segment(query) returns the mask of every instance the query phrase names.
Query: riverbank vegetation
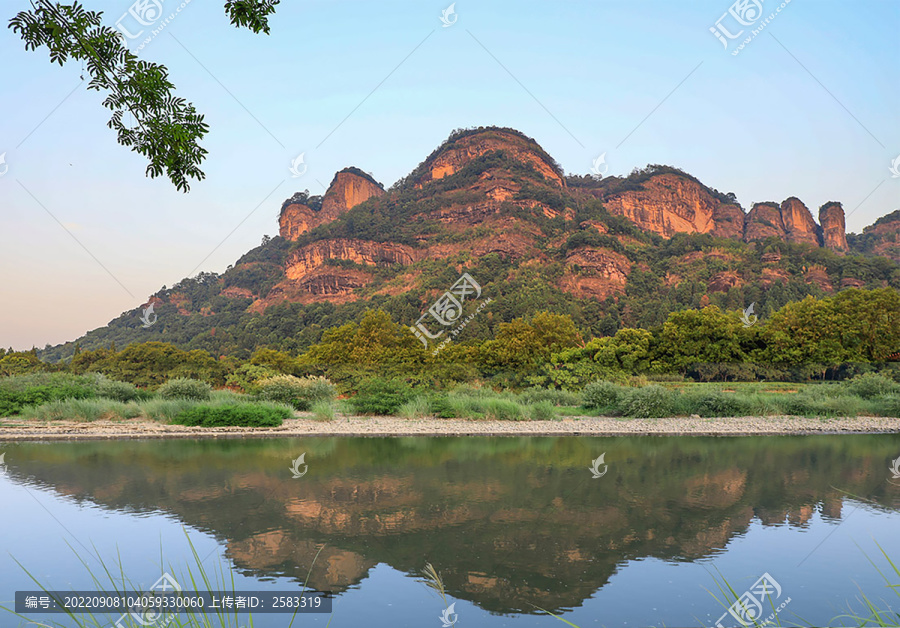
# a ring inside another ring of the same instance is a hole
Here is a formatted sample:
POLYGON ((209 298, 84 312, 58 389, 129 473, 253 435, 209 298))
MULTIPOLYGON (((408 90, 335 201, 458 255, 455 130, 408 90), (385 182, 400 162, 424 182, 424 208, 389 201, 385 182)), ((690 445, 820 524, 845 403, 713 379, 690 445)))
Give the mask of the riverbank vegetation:
POLYGON ((69 414, 87 420, 104 416, 176 419, 188 403, 207 403, 216 390, 233 394, 218 405, 271 402, 327 420, 337 412, 411 417, 534 419, 586 413, 625 417, 775 415, 834 416, 899 416, 900 406, 900 293, 890 289, 849 289, 832 296, 789 303, 763 321, 743 311, 722 311, 716 306, 672 312, 663 324, 646 329, 622 328, 612 335, 585 339, 569 315, 547 312, 498 324, 488 340, 454 340, 439 350, 424 346, 407 327, 393 321, 384 310, 367 310, 354 322, 324 330, 319 341, 298 354, 260 345, 247 360, 182 349, 164 342, 148 342, 77 352, 68 363, 44 363, 35 352, 0 351, 0 417, 21 414, 45 419, 69 414), (332 405, 339 394, 345 401, 339 409, 332 405))
POLYGON ((443 389, 413 385, 403 379, 377 377, 362 381, 357 390, 338 398, 338 388, 325 378, 279 375, 257 381, 249 393, 214 389, 206 382, 177 377, 154 390, 138 388, 129 383, 112 380, 101 374, 44 373, 0 378, 0 415, 40 421, 66 420, 87 421, 143 418, 166 423, 206 427, 229 426, 274 427, 301 411, 317 421, 330 421, 342 415, 393 415, 409 419, 435 418, 484 420, 560 420, 567 416, 603 416, 629 418, 768 416, 843 417, 868 416, 900 418, 900 384, 883 374, 865 373, 841 382, 795 384, 652 382, 637 377, 623 384, 605 380, 593 380, 579 392, 538 387, 512 391, 463 384, 443 389))

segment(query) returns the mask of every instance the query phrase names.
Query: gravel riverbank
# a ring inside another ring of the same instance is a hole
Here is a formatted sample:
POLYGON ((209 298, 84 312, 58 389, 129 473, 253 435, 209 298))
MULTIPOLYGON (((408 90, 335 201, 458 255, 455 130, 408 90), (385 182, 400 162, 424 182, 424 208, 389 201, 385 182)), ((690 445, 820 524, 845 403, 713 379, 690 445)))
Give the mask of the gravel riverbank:
POLYGON ((405 419, 394 417, 342 417, 330 422, 317 422, 300 413, 297 418, 288 420, 279 428, 201 428, 163 424, 143 419, 86 422, 64 421, 43 422, 29 421, 14 418, 0 419, 0 441, 85 440, 98 439, 169 438, 223 438, 333 436, 395 437, 406 436, 551 436, 682 435, 708 435, 715 436, 859 433, 900 433, 900 419, 872 417, 821 419, 798 417, 774 417, 623 419, 596 417, 570 417, 554 421, 504 421, 441 419, 405 419))

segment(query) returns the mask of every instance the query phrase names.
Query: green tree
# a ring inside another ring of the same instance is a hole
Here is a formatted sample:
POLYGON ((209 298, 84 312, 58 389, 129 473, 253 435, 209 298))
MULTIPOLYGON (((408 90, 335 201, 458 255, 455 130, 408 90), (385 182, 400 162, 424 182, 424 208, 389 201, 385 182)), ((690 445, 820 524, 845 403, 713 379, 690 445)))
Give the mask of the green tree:
POLYGON ((747 348, 752 337, 753 332, 744 327, 737 313, 725 313, 715 306, 709 306, 699 310, 688 310, 671 313, 662 327, 655 350, 653 366, 655 370, 684 372, 692 365, 700 363, 736 363, 748 361, 747 348))

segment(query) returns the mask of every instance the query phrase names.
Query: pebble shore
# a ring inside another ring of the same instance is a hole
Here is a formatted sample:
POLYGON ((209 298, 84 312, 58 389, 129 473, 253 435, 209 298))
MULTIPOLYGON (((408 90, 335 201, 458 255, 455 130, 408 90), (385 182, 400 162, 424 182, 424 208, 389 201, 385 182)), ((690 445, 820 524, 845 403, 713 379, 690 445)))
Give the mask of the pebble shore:
POLYGON ((341 417, 329 422, 317 422, 302 413, 277 428, 250 428, 238 427, 202 428, 163 424, 143 419, 114 421, 102 420, 91 422, 60 421, 46 422, 27 421, 14 418, 0 419, 0 441, 98 440, 102 439, 295 437, 330 436, 391 437, 428 436, 579 436, 666 435, 724 436, 877 433, 900 433, 900 418, 863 417, 822 419, 799 417, 768 417, 631 419, 595 417, 568 417, 552 421, 513 421, 438 419, 406 419, 394 417, 341 417))

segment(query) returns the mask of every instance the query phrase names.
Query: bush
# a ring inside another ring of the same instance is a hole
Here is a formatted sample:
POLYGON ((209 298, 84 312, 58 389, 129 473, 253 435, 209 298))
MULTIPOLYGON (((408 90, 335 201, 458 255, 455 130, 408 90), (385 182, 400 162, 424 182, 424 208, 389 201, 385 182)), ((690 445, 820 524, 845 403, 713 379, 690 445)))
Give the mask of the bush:
POLYGON ((578 406, 582 404, 581 395, 572 391, 540 388, 529 388, 520 393, 519 397, 521 401, 527 404, 534 404, 540 402, 548 402, 552 405, 559 406, 578 406))
POLYGON ((311 410, 312 411, 314 420, 319 421, 330 421, 334 420, 336 412, 333 403, 329 401, 320 401, 313 404, 311 410))
POLYGON ((398 409, 397 414, 402 417, 408 419, 418 419, 432 416, 428 400, 423 396, 417 396, 405 403, 398 409))
POLYGON ((259 389, 258 382, 265 379, 278 375, 277 371, 265 366, 250 364, 243 364, 226 377, 226 386, 233 388, 238 388, 246 394, 259 394, 259 389))
POLYGON ((271 403, 242 403, 223 405, 198 405, 183 411, 174 418, 173 423, 189 426, 210 427, 238 426, 243 427, 276 427, 282 425, 284 420, 293 416, 290 408, 283 405, 271 403))
POLYGON ((485 400, 483 405, 486 418, 498 420, 521 420, 526 418, 525 414, 521 405, 513 401, 499 398, 495 398, 485 400))
POLYGON ((333 384, 323 377, 314 377, 310 376, 301 378, 289 375, 279 375, 258 381, 257 385, 260 391, 259 397, 264 400, 287 404, 301 411, 309 410, 316 402, 329 402, 334 400, 336 396, 336 390, 333 384))
POLYGON ((429 400, 429 410, 430 414, 438 418, 457 418, 457 414, 453 404, 448 396, 443 394, 432 396, 429 400))
POLYGON ((631 390, 620 396, 619 405, 621 412, 624 416, 636 418, 661 418, 671 416, 675 409, 676 394, 658 385, 649 385, 644 387, 631 390))
POLYGON ((358 414, 385 415, 391 415, 397 412, 400 407, 413 398, 414 394, 412 389, 406 382, 396 379, 374 378, 360 384, 357 395, 349 400, 352 408, 358 414))
POLYGON ((532 420, 553 420, 557 418, 555 407, 550 401, 540 401, 527 407, 529 416, 532 420))
POLYGON ((157 394, 164 399, 185 399, 199 401, 204 401, 209 400, 212 390, 211 386, 204 381, 186 378, 176 378, 168 381, 157 390, 157 394))
POLYGON ((88 398, 90 399, 67 399, 51 401, 38 406, 30 406, 22 409, 21 413, 24 418, 47 421, 62 420, 84 421, 89 422, 104 419, 130 419, 141 415, 141 408, 135 404, 106 399, 88 398))
POLYGON ((97 396, 94 382, 92 378, 64 373, 36 373, 32 374, 12 376, 0 379, 0 417, 16 415, 27 406, 37 406, 54 400, 71 399, 89 399, 97 396))
POLYGON ((616 408, 621 397, 627 390, 626 388, 607 381, 594 381, 587 384, 582 392, 582 407, 589 409, 593 409, 616 408))
POLYGON ((881 416, 895 418, 900 418, 900 395, 888 395, 879 400, 877 404, 877 413, 881 416))
POLYGON ((142 397, 141 393, 133 384, 109 379, 103 376, 99 376, 97 381, 96 390, 98 396, 102 398, 110 399, 122 402, 135 401, 142 397))
POLYGON ((696 414, 702 417, 728 417, 741 416, 746 413, 747 405, 744 401, 743 397, 739 397, 736 393, 724 393, 720 391, 705 391, 679 395, 676 400, 676 411, 680 414, 696 414))
POLYGON ((877 373, 866 373, 861 375, 858 375, 843 383, 845 390, 850 394, 855 395, 864 399, 874 399, 892 394, 900 394, 900 385, 889 378, 877 373))

